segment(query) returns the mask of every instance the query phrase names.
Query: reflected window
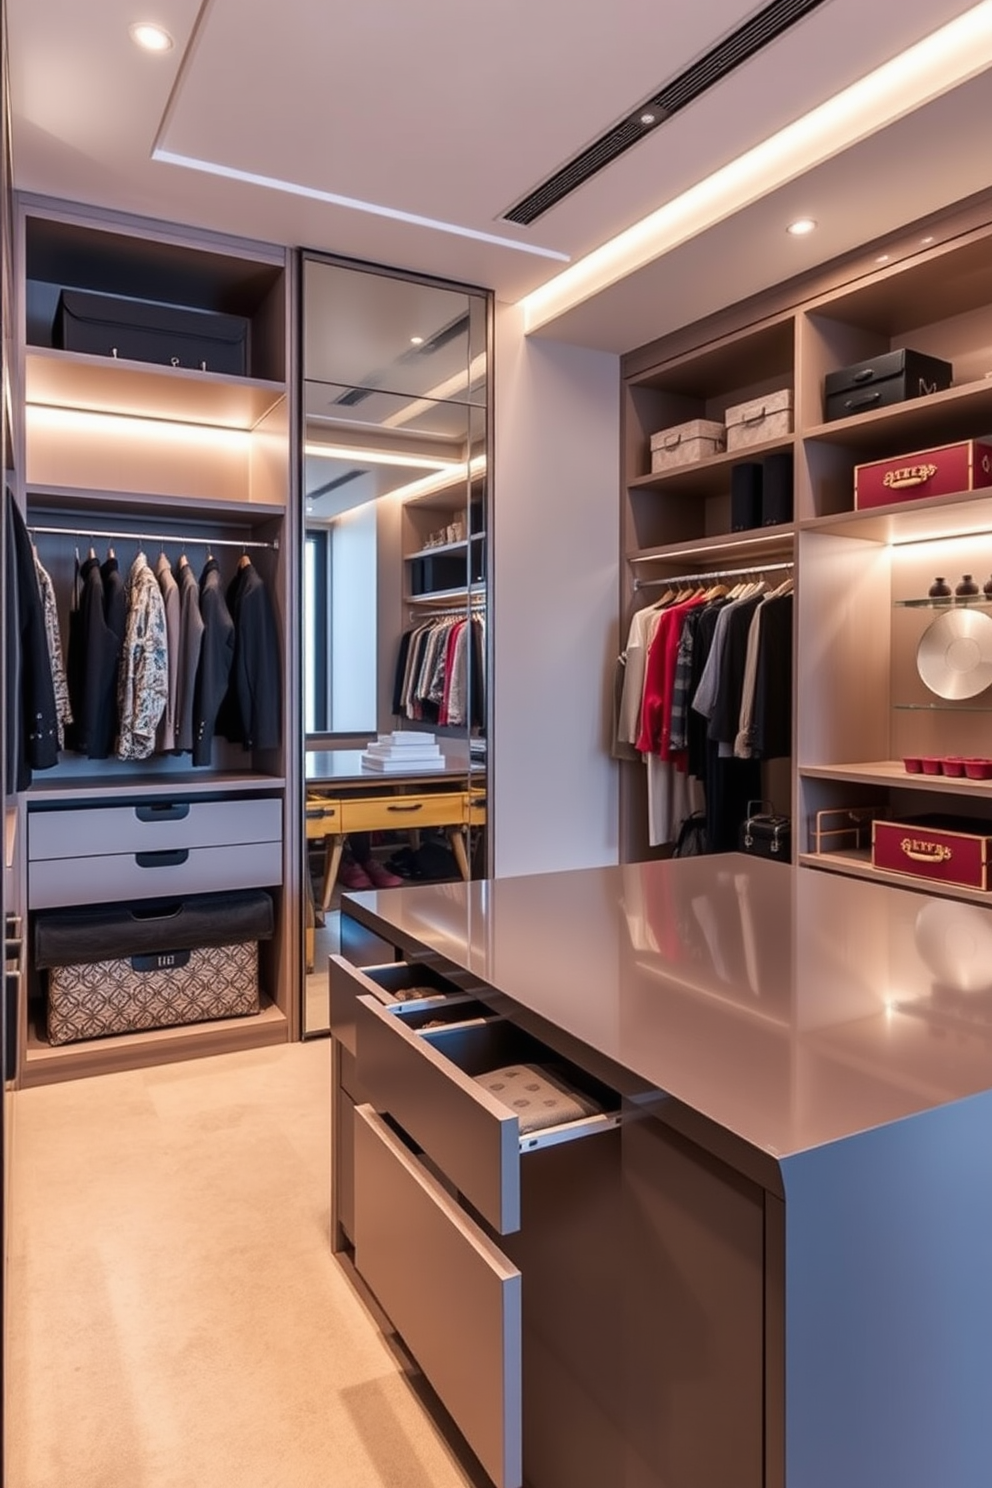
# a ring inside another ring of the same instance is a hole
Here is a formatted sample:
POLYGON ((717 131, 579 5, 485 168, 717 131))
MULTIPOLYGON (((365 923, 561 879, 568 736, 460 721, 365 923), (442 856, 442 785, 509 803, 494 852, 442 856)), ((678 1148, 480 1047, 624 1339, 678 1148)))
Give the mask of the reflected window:
POLYGON ((304 570, 304 718, 307 733, 366 733, 376 713, 377 660, 376 621, 376 511, 371 502, 341 514, 325 527, 307 531, 304 570))

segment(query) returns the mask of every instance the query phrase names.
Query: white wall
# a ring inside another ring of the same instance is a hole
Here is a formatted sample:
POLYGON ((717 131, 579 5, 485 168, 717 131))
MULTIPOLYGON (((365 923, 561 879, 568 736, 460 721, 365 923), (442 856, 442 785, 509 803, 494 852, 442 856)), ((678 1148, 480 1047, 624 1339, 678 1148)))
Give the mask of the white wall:
POLYGON ((513 306, 499 306, 496 315, 492 618, 494 654, 491 825, 496 876, 604 865, 618 861, 617 771, 609 752, 613 663, 617 653, 619 561, 619 364, 617 356, 523 336, 521 313, 513 306))

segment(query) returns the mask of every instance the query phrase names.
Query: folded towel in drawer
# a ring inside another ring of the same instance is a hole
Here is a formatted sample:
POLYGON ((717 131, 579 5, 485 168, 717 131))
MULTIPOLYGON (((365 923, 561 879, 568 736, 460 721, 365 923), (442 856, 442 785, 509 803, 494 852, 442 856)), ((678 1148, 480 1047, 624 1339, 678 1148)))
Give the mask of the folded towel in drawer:
POLYGON ((229 945, 271 938, 274 932, 274 914, 271 896, 263 890, 241 890, 189 896, 180 900, 151 900, 133 904, 100 905, 38 914, 35 926, 35 963, 40 969, 94 963, 146 953, 229 945))
POLYGON ((522 1134, 580 1119, 600 1112, 601 1108, 595 1101, 568 1084, 548 1067, 530 1064, 516 1064, 475 1076, 476 1081, 518 1117, 522 1134))

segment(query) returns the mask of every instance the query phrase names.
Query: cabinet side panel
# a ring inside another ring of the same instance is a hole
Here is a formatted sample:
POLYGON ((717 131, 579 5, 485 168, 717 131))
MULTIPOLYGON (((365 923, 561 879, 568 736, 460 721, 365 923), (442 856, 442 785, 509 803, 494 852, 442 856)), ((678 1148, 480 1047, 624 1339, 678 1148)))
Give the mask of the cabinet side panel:
POLYGON ((989 1179, 992 1095, 986 1093, 804 1154, 783 1164, 786 1192, 787 1482, 809 1488, 878 1488, 881 1484, 910 1488, 977 1488, 992 1481, 992 1275, 988 1264, 992 1221, 992 1184, 989 1179))

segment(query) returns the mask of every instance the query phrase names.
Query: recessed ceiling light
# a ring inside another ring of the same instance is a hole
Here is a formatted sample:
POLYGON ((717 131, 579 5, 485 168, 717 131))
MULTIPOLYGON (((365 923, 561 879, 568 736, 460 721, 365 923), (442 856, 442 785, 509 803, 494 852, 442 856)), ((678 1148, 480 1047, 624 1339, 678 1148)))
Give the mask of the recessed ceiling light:
POLYGON ((136 45, 149 52, 168 52, 174 45, 172 36, 161 26, 152 22, 133 23, 129 28, 129 34, 136 45))
POLYGON ((648 126, 656 122, 657 116, 652 112, 645 112, 640 115, 640 123, 643 125, 648 126))
POLYGON ((881 264, 887 263, 890 259, 890 255, 886 253, 876 256, 876 263, 881 264))
POLYGON ((817 223, 814 219, 808 218, 801 218, 794 221, 788 225, 787 231, 790 235, 797 236, 803 236, 807 235, 815 230, 817 223))
POLYGON ((410 338, 411 345, 418 346, 422 345, 424 342, 424 337, 415 335, 410 338))
POLYGON ((929 235, 923 237, 920 242, 924 245, 928 245, 933 243, 934 239, 933 235, 929 235))

